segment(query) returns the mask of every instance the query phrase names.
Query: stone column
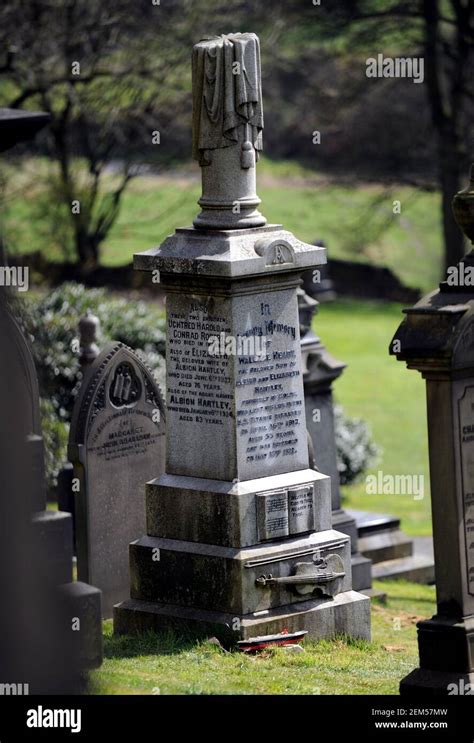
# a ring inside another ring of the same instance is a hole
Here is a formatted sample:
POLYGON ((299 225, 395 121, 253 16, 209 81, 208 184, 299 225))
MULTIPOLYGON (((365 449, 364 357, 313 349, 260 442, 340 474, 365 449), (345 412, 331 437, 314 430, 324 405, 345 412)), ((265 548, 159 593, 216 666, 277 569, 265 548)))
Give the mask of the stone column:
POLYGON ((211 633, 226 642, 290 630, 307 630, 313 638, 328 637, 338 633, 365 638, 370 636, 369 599, 352 591, 349 537, 331 528, 330 477, 309 469, 298 317, 297 291, 303 270, 325 262, 325 249, 305 244, 279 225, 271 225, 256 211, 255 168, 263 127, 260 84, 259 41, 255 34, 236 34, 210 39, 194 48, 193 82, 194 96, 194 154, 202 166, 203 210, 192 228, 179 229, 158 248, 134 256, 137 270, 158 271, 167 296, 167 473, 147 484, 147 534, 130 547, 131 599, 115 607, 114 631, 124 633, 171 627, 198 635, 211 633))
MULTIPOLYGON (((471 693, 469 684, 474 684, 474 344, 474 249, 459 264, 448 271, 448 279, 406 313, 406 317, 392 341, 390 352, 407 363, 408 368, 419 370, 426 381, 431 491, 437 598, 437 612, 434 618, 418 623, 420 666, 401 681, 400 691, 404 694, 460 694, 471 693)), ((467 236, 474 241, 474 167, 470 187, 456 196, 453 202, 455 217, 467 236)))

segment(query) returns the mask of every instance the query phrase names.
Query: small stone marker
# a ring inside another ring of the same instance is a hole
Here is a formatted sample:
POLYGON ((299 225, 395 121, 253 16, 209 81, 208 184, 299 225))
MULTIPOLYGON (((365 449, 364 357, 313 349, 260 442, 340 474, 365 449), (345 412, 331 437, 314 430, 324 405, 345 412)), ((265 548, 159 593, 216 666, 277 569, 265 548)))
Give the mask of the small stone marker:
POLYGON ((97 343, 100 327, 100 321, 98 317, 92 314, 88 309, 85 314, 80 319, 78 325, 80 340, 80 352, 79 361, 83 374, 87 370, 99 354, 100 350, 97 343))
POLYGON ((76 496, 77 550, 79 578, 100 588, 103 593, 103 617, 111 616, 113 605, 129 594, 128 544, 143 533, 145 522, 145 508, 144 487, 146 482, 164 469, 165 441, 165 420, 164 405, 159 388, 151 372, 133 351, 119 342, 106 347, 93 362, 88 371, 75 404, 69 442, 69 457, 74 465, 74 474, 78 481, 76 496))

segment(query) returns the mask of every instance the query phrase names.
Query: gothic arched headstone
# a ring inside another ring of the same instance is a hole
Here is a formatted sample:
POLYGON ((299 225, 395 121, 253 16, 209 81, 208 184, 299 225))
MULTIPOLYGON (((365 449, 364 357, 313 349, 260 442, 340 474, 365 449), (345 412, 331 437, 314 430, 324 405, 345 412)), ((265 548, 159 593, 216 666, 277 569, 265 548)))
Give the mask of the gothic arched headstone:
POLYGON ((78 574, 80 579, 99 587, 103 593, 103 617, 111 616, 113 605, 126 597, 129 592, 128 545, 140 536, 145 528, 145 483, 161 474, 164 469, 165 445, 165 408, 159 387, 152 373, 137 354, 121 343, 112 343, 104 349, 89 368, 74 408, 69 441, 69 457, 74 466, 74 481, 77 527, 78 574))

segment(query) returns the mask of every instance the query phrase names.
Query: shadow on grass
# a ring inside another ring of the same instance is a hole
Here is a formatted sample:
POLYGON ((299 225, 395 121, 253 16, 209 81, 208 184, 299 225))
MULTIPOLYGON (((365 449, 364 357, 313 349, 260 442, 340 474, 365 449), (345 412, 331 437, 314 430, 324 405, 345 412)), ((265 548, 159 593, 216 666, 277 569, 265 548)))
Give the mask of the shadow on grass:
MULTIPOLYGON (((104 636, 104 659, 122 659, 153 655, 173 656, 194 650, 202 650, 220 653, 227 655, 242 655, 236 646, 224 648, 216 641, 212 641, 208 636, 198 639, 190 633, 189 635, 176 633, 170 630, 159 633, 150 631, 140 635, 112 635, 109 630, 104 636)), ((330 652, 344 646, 367 652, 374 649, 373 643, 344 635, 338 635, 333 638, 316 641, 310 640, 304 644, 308 651, 330 652)), ((281 648, 274 646, 249 657, 267 657, 275 652, 279 653, 281 648)))
POLYGON ((106 632, 104 636, 104 658, 111 659, 127 658, 151 655, 175 655, 198 648, 206 644, 206 639, 198 640, 190 635, 177 634, 170 630, 159 633, 155 633, 151 631, 138 635, 116 635, 106 632))

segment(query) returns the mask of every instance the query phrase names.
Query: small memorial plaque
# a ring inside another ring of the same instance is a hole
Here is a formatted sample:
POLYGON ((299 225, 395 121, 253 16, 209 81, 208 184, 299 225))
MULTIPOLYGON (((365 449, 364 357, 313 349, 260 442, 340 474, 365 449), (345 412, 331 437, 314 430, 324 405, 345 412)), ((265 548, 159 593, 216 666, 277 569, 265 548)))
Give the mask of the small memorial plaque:
POLYGON ((266 540, 288 536, 289 532, 288 497, 288 490, 278 490, 257 495, 257 517, 259 540, 266 540))
POLYGON ((314 515, 313 488, 310 484, 304 486, 292 488, 288 490, 289 529, 290 534, 295 534, 310 531, 314 529, 314 515))

